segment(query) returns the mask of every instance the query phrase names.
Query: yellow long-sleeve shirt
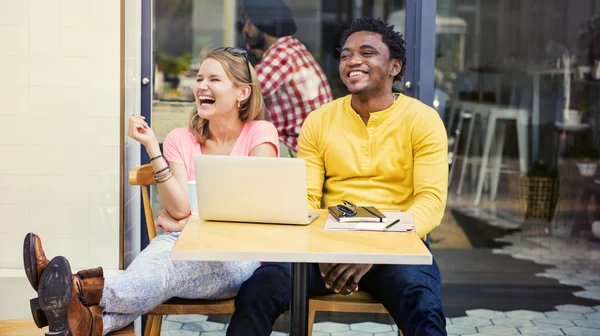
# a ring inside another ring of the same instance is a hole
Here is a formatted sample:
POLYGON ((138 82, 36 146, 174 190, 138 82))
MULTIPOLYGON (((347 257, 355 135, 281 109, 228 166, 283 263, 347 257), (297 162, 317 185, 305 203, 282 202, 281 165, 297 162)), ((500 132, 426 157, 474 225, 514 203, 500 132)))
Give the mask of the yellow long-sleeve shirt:
POLYGON ((437 112, 420 101, 400 94, 393 105, 385 110, 371 113, 367 126, 350 105, 351 96, 342 97, 324 105, 309 114, 303 125, 299 136, 298 155, 307 162, 307 185, 309 206, 314 209, 323 208, 341 203, 342 199, 361 205, 372 205, 383 210, 413 211, 417 233, 422 239, 441 222, 446 204, 448 175, 447 141, 445 128, 437 112))

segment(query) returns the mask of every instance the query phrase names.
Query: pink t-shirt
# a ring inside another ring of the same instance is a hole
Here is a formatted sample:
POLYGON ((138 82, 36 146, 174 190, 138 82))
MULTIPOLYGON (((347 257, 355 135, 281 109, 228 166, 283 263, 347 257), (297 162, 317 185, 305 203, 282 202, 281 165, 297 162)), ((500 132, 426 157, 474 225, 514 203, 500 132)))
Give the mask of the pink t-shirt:
MULTIPOLYGON (((202 154, 200 144, 188 128, 175 128, 166 137, 163 144, 163 154, 169 162, 182 164, 186 169, 189 181, 195 180, 193 156, 202 154)), ((229 156, 248 156, 253 148, 263 143, 270 143, 274 145, 278 156, 279 156, 279 144, 278 133, 274 125, 268 121, 260 120, 246 122, 229 156)))

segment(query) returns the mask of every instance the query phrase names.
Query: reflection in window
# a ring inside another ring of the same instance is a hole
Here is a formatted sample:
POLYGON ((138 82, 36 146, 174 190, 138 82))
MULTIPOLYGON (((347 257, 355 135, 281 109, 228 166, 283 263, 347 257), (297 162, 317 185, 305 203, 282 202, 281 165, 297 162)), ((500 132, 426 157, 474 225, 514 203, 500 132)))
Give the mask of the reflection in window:
POLYGON ((155 64, 154 99, 164 101, 193 101, 192 88, 195 83, 195 74, 198 68, 197 58, 202 48, 209 45, 219 46, 230 43, 233 39, 235 8, 233 0, 221 1, 187 0, 154 0, 155 23, 154 30, 155 64))
MULTIPOLYGON (((155 54, 154 99, 162 101, 194 101, 190 90, 194 84, 194 75, 198 68, 197 57, 202 48, 209 45, 245 47, 240 33, 243 13, 243 0, 210 1, 202 0, 154 0, 154 40, 155 54)), ((331 84, 335 98, 345 95, 347 91, 339 79, 338 68, 339 54, 337 50, 340 32, 356 17, 365 16, 382 17, 385 21, 392 13, 404 10, 406 0, 370 1, 340 0, 335 1, 325 0, 284 0, 292 11, 298 29, 294 36, 306 45, 325 72, 331 84)), ((400 22, 392 22, 400 32, 404 30, 404 20, 400 22)))

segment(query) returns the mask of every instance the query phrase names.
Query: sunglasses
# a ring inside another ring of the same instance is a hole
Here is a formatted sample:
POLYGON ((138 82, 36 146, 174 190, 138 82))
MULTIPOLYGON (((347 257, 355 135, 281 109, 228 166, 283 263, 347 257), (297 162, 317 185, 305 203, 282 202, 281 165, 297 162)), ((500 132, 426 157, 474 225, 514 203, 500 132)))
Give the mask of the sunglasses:
POLYGON ((342 200, 342 204, 340 204, 336 205, 336 209, 340 211, 341 212, 343 216, 351 217, 356 215, 358 207, 354 204, 348 201, 342 200))
POLYGON ((221 47, 214 50, 215 51, 224 51, 234 56, 242 56, 244 59, 247 66, 247 69, 250 83, 252 83, 252 76, 248 59, 248 55, 246 50, 241 48, 229 47, 221 47))

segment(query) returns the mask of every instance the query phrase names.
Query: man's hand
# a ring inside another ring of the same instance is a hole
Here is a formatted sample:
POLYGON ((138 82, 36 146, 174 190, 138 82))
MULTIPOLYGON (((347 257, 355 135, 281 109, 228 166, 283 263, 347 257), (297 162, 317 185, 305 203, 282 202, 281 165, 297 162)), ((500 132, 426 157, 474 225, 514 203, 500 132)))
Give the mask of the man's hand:
POLYGON ((319 268, 326 285, 326 287, 334 292, 346 295, 350 295, 354 292, 358 290, 358 284, 360 280, 371 268, 373 264, 319 264, 319 268))
POLYGON ((171 217, 171 215, 164 209, 158 212, 158 216, 155 222, 155 226, 162 229, 167 232, 177 232, 182 231, 189 219, 191 217, 189 216, 180 220, 177 220, 171 217))

